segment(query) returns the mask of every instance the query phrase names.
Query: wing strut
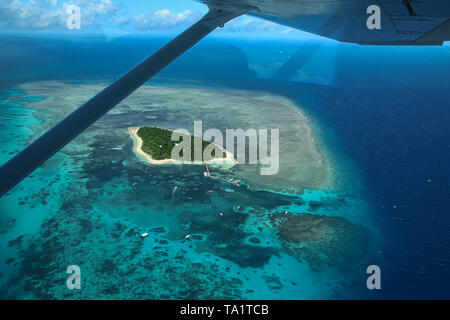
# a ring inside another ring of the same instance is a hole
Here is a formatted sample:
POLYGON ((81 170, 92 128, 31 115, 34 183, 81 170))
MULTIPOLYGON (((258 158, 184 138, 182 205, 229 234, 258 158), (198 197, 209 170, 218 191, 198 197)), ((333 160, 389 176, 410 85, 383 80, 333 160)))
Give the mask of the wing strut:
POLYGON ((186 51, 215 29, 232 19, 246 13, 251 8, 247 7, 237 7, 215 8, 211 7, 208 13, 199 21, 149 57, 100 92, 36 140, 22 151, 0 167, 0 197, 6 193, 52 156, 124 99, 186 51))

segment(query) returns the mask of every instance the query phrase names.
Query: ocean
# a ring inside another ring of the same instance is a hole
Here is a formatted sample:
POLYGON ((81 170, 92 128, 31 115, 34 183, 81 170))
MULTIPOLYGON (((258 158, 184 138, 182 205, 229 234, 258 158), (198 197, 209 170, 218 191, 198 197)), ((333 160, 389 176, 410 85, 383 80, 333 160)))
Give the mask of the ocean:
MULTIPOLYGON (((153 299, 239 298, 256 299, 361 299, 450 298, 450 218, 446 203, 450 198, 449 86, 450 47, 409 47, 361 46, 322 40, 301 41, 253 40, 211 37, 204 40, 150 81, 148 85, 68 146, 0 201, 0 298, 27 298, 90 299, 94 298, 153 299), (167 127, 186 124, 174 115, 201 117, 185 110, 190 108, 200 113, 199 103, 216 103, 222 127, 238 119, 239 110, 255 104, 251 101, 265 93, 275 99, 288 99, 308 116, 320 149, 325 154, 334 177, 332 185, 306 190, 298 194, 283 194, 272 190, 236 189, 204 179, 202 167, 146 165, 132 153, 132 140, 123 131, 128 127, 155 123, 167 127), (65 285, 67 266, 79 265, 82 271, 82 290, 69 291, 65 285), (367 290, 366 267, 377 264, 381 270, 381 290, 367 290), (223 92, 240 97, 242 103, 229 114, 219 105, 228 103, 223 92), (181 106, 186 97, 193 99, 192 106, 181 106), (217 99, 194 100, 209 95, 217 99), (150 232, 144 240, 140 234, 150 232)), ((0 161, 6 161, 43 130, 56 122, 107 83, 112 81, 169 40, 164 38, 127 37, 108 39, 97 36, 79 36, 69 39, 58 36, 2 35, 0 54, 0 161)))

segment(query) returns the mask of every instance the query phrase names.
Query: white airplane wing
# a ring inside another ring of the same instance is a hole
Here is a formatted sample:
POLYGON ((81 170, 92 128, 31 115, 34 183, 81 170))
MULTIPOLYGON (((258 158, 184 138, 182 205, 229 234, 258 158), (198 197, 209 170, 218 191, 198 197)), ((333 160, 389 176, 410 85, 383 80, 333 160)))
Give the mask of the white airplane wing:
POLYGON ((450 39, 450 0, 199 0, 209 6, 242 5, 253 7, 248 14, 291 27, 341 41, 362 44, 401 45, 440 45, 445 41, 450 39), (379 28, 368 28, 367 22, 373 23, 373 19, 379 19, 379 28), (372 10, 379 10, 379 16, 375 17, 378 13, 372 10))

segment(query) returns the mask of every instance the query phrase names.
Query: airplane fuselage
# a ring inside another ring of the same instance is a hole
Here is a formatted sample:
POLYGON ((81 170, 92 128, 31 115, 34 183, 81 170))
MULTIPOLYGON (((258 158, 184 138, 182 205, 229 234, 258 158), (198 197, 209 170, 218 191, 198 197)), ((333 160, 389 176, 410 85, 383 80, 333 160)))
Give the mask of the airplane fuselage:
POLYGON ((253 8, 248 14, 291 27, 341 41, 365 44, 396 44, 439 45, 446 40, 450 40, 450 2, 446 0, 431 0, 418 2, 406 0, 199 0, 210 6, 220 7, 235 6, 249 6, 253 8), (379 10, 380 28, 373 29, 367 28, 367 20, 377 12, 372 13, 369 8, 375 5, 379 10))

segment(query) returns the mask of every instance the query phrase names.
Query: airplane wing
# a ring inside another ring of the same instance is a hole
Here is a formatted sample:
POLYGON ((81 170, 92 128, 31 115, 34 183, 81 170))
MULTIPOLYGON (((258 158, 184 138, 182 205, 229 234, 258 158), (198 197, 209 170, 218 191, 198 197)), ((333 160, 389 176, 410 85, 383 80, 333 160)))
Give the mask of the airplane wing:
POLYGON ((234 5, 247 5, 253 8, 247 14, 315 34, 341 41, 362 44, 397 45, 441 45, 445 41, 450 40, 450 0, 445 0, 199 0, 211 6, 234 5), (368 29, 367 24, 368 20, 379 8, 380 29, 368 29), (375 10, 369 7, 376 5, 375 10))

